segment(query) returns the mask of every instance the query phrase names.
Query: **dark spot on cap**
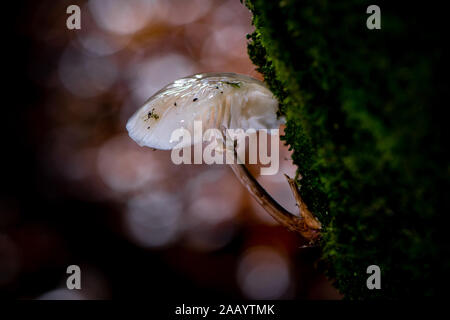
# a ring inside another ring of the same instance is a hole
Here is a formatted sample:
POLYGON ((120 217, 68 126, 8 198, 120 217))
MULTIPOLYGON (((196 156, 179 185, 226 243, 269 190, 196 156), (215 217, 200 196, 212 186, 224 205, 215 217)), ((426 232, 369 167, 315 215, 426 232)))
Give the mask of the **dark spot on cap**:
POLYGON ((154 118, 152 119, 158 120, 159 118, 159 114, 158 116, 155 112, 154 114, 154 108, 152 108, 152 109, 148 114, 147 116, 149 117, 146 119, 154 118))

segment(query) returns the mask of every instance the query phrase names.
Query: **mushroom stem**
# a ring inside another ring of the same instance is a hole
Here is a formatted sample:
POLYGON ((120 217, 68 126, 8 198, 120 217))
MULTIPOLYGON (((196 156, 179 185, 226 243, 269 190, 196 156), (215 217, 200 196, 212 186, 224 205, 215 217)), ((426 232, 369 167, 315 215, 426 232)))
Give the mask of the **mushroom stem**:
POLYGON ((230 166, 237 178, 246 188, 258 203, 278 222, 290 230, 300 234, 310 245, 320 238, 321 224, 308 209, 301 197, 294 179, 285 174, 288 182, 293 193, 299 209, 299 216, 294 215, 283 207, 276 201, 269 194, 258 182, 239 159, 236 149, 236 141, 228 136, 227 129, 223 126, 221 127, 223 138, 223 147, 226 152, 230 152, 234 154, 234 159, 238 160, 237 163, 233 162, 230 166), (226 143, 228 138, 235 142, 233 146, 226 143))
POLYGON ((272 198, 268 193, 251 174, 245 166, 246 165, 233 163, 230 166, 237 177, 261 206, 277 221, 282 225, 286 227, 290 230, 298 233, 310 243, 312 243, 320 237, 321 224, 308 209, 300 195, 297 187, 295 181, 285 174, 295 198, 300 211, 300 217, 294 215, 288 211, 272 198))

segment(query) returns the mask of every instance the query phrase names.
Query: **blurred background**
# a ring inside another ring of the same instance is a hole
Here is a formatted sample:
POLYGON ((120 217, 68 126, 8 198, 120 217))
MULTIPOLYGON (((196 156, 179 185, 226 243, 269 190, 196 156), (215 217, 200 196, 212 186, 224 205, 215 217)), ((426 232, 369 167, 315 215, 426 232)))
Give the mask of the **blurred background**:
MULTIPOLYGON (((247 55, 246 36, 252 29, 250 12, 237 0, 130 0, 44 1, 20 4, 8 11, 7 33, 4 64, 11 74, 7 79, 13 98, 4 102, 4 134, 2 188, 0 199, 0 297, 18 299, 106 299, 110 298, 207 299, 341 299, 339 295, 315 265, 320 254, 318 248, 305 248, 298 237, 277 224, 249 195, 227 166, 189 165, 175 166, 170 159, 170 153, 140 147, 129 138, 125 129, 126 120, 153 94, 168 83, 185 76, 203 72, 233 72, 246 74, 261 79, 247 55), (82 290, 66 290, 66 268, 73 263, 81 267, 82 290), (68 30, 66 8, 73 3, 81 7, 81 30, 68 30)), ((295 175, 288 148, 282 144, 280 154, 280 174, 258 178, 276 200, 295 213, 295 203, 283 174, 295 175)), ((251 170, 256 176, 260 170, 251 170)))

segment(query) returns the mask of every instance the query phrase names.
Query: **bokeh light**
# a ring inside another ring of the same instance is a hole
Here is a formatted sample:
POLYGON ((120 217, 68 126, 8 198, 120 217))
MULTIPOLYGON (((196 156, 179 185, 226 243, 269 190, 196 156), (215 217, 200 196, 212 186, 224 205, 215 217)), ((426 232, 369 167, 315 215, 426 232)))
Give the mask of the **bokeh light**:
POLYGON ((162 1, 142 0, 132 0, 128 1, 112 0, 105 1, 101 0, 89 0, 89 8, 99 26, 108 31, 120 34, 128 34, 133 33, 143 28, 153 18, 152 13, 156 13, 154 9, 161 5, 162 1))
POLYGON ((219 249, 227 244, 232 238, 236 223, 235 219, 240 209, 242 197, 242 188, 237 181, 228 168, 219 167, 215 166, 206 170, 206 171, 190 182, 185 192, 189 194, 189 205, 186 214, 186 220, 185 224, 187 231, 186 239, 189 245, 198 250, 210 251, 219 249))
POLYGON ((113 58, 99 57, 90 56, 85 53, 81 52, 73 46, 69 46, 65 51, 61 57, 59 67, 59 76, 62 83, 71 93, 82 98, 87 98, 95 96, 107 90, 113 85, 117 78, 118 72, 116 65, 113 58))
POLYGON ((288 259, 275 249, 268 247, 254 247, 245 252, 239 263, 237 274, 239 285, 246 297, 252 299, 280 299, 284 297, 292 283, 291 273, 288 259))
POLYGON ((136 148, 127 135, 119 135, 105 142, 99 150, 98 157, 98 170, 101 177, 107 186, 113 190, 120 192, 136 190, 151 181, 156 182, 165 178, 163 171, 164 167, 153 154, 150 149, 136 148))
POLYGON ((162 55, 154 57, 141 61, 135 61, 131 63, 129 71, 129 78, 131 90, 133 91, 133 96, 135 101, 142 104, 152 95, 168 84, 176 79, 189 75, 195 72, 195 63, 187 57, 175 52, 170 52, 162 55))
POLYGON ((152 192, 137 196, 129 200, 125 217, 125 226, 128 230, 131 237, 138 245, 149 248, 162 247, 167 245, 176 239, 180 229, 180 223, 182 208, 181 204, 176 195, 169 193, 165 193, 155 190, 152 192))

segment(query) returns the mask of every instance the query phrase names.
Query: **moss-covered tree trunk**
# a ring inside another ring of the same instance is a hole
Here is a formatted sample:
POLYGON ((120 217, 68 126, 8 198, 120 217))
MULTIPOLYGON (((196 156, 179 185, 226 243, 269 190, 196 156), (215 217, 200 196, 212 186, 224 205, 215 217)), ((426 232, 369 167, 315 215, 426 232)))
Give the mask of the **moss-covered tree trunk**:
POLYGON ((414 6, 409 2, 390 4, 380 3, 382 30, 369 30, 366 26, 367 8, 373 2, 352 0, 333 1, 323 0, 247 0, 246 4, 254 16, 255 32, 249 36, 249 55, 281 103, 280 112, 287 117, 286 142, 293 148, 293 161, 298 167, 298 182, 302 196, 310 209, 325 226, 322 239, 323 261, 328 275, 347 298, 357 299, 377 297, 396 298, 437 294, 443 278, 450 267, 448 242, 443 217, 449 213, 447 201, 450 169, 447 151, 448 120, 444 112, 448 103, 448 82, 445 43, 448 37, 442 34, 445 23, 445 9, 429 2, 414 6), (369 290, 366 285, 367 267, 374 264, 381 268, 382 290, 369 290))

